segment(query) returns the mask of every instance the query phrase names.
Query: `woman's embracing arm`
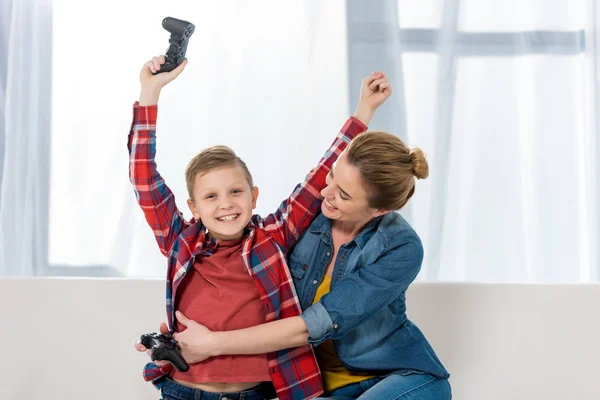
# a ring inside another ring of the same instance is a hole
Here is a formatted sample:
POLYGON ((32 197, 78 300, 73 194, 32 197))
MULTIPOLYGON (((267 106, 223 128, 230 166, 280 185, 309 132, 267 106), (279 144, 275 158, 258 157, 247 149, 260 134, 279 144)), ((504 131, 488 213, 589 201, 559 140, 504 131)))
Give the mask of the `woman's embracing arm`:
POLYGON ((419 272, 423 257, 423 250, 420 242, 417 238, 399 244, 391 248, 374 262, 342 277, 335 285, 330 292, 322 297, 320 301, 307 308, 300 316, 291 317, 238 330, 215 332, 177 312, 177 319, 188 327, 184 332, 174 334, 175 339, 181 343, 183 357, 190 363, 199 362, 207 358, 222 355, 249 354, 262 354, 284 349, 299 347, 308 343, 318 345, 324 341, 341 337, 388 305, 408 288, 419 272))
POLYGON ((374 262, 344 276, 334 284, 330 292, 324 295, 321 300, 304 310, 302 316, 310 334, 308 342, 316 346, 326 340, 340 338, 386 307, 406 290, 419 273, 423 258, 423 247, 418 239, 402 242, 387 251, 374 262))

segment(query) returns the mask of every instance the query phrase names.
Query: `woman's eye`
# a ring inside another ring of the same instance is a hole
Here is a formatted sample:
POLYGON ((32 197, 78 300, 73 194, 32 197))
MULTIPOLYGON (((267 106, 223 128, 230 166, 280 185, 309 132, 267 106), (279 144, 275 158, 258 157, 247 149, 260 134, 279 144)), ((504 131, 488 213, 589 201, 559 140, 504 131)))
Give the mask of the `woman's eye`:
POLYGON ((340 191, 340 195, 339 195, 342 200, 348 200, 348 198, 346 198, 340 191))

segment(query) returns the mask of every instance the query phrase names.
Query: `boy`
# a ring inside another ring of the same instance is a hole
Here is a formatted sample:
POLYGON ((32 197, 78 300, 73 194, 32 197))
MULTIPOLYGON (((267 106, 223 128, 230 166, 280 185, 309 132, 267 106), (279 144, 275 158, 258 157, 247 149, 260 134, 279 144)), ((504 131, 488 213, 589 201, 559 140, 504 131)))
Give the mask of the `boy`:
MULTIPOLYGON (((286 253, 308 226, 321 204, 320 192, 333 163, 354 137, 364 131, 374 111, 361 103, 316 167, 281 205, 277 211, 264 218, 252 214, 258 195, 258 191, 246 166, 231 150, 223 146, 206 149, 191 160, 186 170, 186 180, 189 196, 188 205, 193 215, 192 221, 186 221, 176 206, 173 195, 157 171, 154 159, 157 104, 161 89, 181 73, 187 61, 171 72, 153 75, 165 61, 163 55, 147 62, 140 73, 141 89, 140 100, 134 105, 133 120, 128 142, 130 157, 130 179, 146 219, 153 231, 161 252, 168 257, 167 290, 167 315, 171 333, 187 329, 175 316, 175 310, 213 330, 237 329, 298 315, 301 311, 286 262, 286 253)), ((175 370, 167 362, 148 363, 144 372, 145 380, 152 380, 167 399, 171 393, 192 398, 200 391, 207 396, 238 398, 243 393, 246 399, 262 398, 258 385, 264 381, 272 381, 279 399, 302 399, 315 397, 323 392, 319 369, 311 345, 261 355, 214 357, 192 365, 186 374, 175 370)), ((363 81, 363 87, 377 83, 382 76, 373 74, 363 81)), ((167 329, 163 324, 161 331, 166 334, 167 329)), ((138 350, 144 351, 143 346, 137 345, 138 350)))

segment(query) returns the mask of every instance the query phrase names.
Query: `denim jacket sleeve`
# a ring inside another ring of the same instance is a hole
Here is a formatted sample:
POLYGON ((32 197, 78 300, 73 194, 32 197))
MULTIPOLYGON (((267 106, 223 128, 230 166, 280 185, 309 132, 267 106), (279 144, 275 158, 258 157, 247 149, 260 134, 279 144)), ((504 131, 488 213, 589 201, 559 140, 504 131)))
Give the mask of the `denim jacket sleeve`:
POLYGON ((334 285, 330 292, 322 297, 320 301, 307 308, 301 316, 306 323, 309 333, 309 343, 317 345, 326 340, 341 338, 369 318, 392 303, 399 296, 404 292, 415 278, 420 270, 423 257, 423 249, 418 237, 402 241, 384 251, 373 263, 363 266, 339 279, 334 285))

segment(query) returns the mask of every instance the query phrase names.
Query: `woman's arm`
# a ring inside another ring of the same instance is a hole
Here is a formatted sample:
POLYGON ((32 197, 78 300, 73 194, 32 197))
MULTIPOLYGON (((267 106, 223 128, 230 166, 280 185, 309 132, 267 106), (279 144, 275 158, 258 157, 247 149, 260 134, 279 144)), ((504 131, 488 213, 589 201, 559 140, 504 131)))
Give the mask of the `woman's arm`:
POLYGON ((406 238, 400 239, 372 263, 365 265, 350 273, 346 274, 335 283, 330 292, 324 295, 319 302, 312 305, 303 311, 302 317, 310 333, 309 344, 318 345, 326 340, 335 340, 344 336, 368 319, 375 315, 388 306, 406 291, 419 273, 423 258, 423 248, 418 237, 410 235, 406 238))
POLYGON ((249 328, 231 331, 220 332, 216 332, 214 349, 215 355, 248 354, 261 354, 289 348, 299 347, 308 343, 309 332, 306 325, 300 316, 296 316, 259 325, 249 328))
POLYGON ((198 362, 212 356, 242 354, 261 354, 288 348, 293 348, 309 343, 317 345, 328 339, 335 339, 344 335, 385 307, 407 289, 419 272, 423 256, 422 246, 417 237, 406 241, 401 240, 373 263, 365 266, 341 278, 328 294, 324 295, 319 302, 307 308, 301 316, 292 317, 239 330, 214 332, 178 313, 176 318, 188 327, 184 332, 173 334, 181 344, 184 357, 188 362, 198 362))
POLYGON ((309 332, 303 319, 299 316, 292 317, 238 330, 214 332, 209 330, 204 326, 194 321, 189 319, 179 312, 176 313, 178 321, 187 327, 185 331, 172 335, 181 344, 182 354, 188 363, 195 363, 200 362, 208 358, 223 355, 248 354, 263 354, 279 350, 298 347, 308 343, 309 332))

